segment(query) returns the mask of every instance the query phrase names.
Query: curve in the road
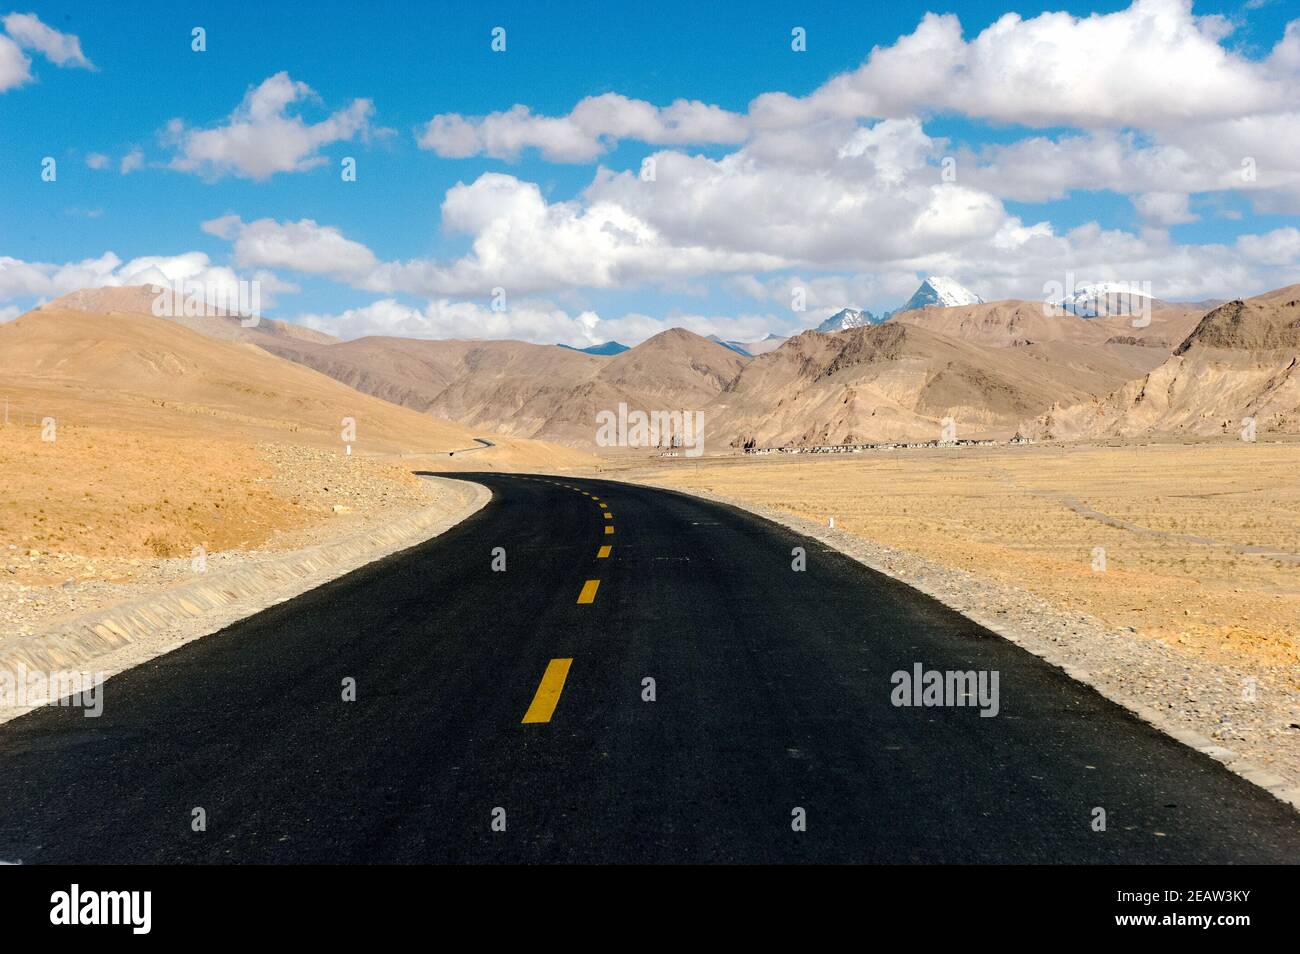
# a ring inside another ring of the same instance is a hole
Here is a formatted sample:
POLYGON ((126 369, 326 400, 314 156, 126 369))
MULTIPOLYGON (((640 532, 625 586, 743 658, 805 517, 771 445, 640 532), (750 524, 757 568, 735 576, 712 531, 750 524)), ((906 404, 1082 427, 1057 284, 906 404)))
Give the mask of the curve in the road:
POLYGON ((1291 862, 1300 857, 1300 829, 1292 809, 1032 656, 926 596, 784 528, 732 508, 680 494, 614 482, 538 475, 450 474, 489 486, 492 503, 450 531, 109 680, 101 719, 50 706, 0 727, 0 859, 39 862, 514 861, 1291 862), (997 674, 996 715, 975 682, 954 696, 942 686, 935 698, 965 705, 930 705, 922 687, 899 687, 918 672, 997 674), (207 830, 194 831, 198 807, 207 830))

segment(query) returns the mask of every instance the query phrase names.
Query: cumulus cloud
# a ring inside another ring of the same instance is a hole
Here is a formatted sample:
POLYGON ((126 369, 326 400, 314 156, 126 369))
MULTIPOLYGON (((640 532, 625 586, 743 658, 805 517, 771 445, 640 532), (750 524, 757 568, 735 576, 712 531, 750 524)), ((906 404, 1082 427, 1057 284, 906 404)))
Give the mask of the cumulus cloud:
POLYGON ((149 284, 172 284, 179 281, 204 283, 211 289, 235 290, 241 280, 259 280, 263 307, 273 307, 276 293, 295 292, 298 286, 281 280, 268 270, 242 276, 229 267, 215 264, 203 252, 189 252, 171 256, 143 256, 124 261, 111 251, 101 256, 70 263, 41 263, 0 256, 0 302, 18 299, 50 299, 84 288, 129 286, 149 284))
POLYGON ((247 267, 286 268, 302 273, 330 276, 344 281, 362 281, 377 267, 378 259, 365 245, 345 238, 337 228, 321 225, 310 219, 281 223, 271 219, 262 219, 246 224, 238 216, 228 215, 202 223, 203 231, 232 242, 235 263, 247 267))
MULTIPOLYGON (((742 114, 688 99, 661 106, 613 93, 585 98, 563 115, 542 116, 521 105, 485 116, 442 113, 420 129, 418 145, 445 157, 485 156, 511 160, 532 149, 554 162, 596 162, 620 142, 633 140, 662 147, 652 155, 654 176, 599 167, 584 192, 552 202, 537 184, 492 171, 449 188, 441 205, 442 231, 468 236, 469 249, 458 257, 386 261, 336 227, 310 219, 249 221, 233 215, 205 222, 203 229, 230 242, 234 266, 320 275, 386 297, 365 308, 314 318, 341 332, 530 337, 583 344, 610 337, 634 338, 658 319, 632 314, 610 319, 561 309, 526 296, 651 285, 675 289, 716 276, 773 312, 746 319, 784 322, 791 281, 806 281, 810 308, 896 305, 923 273, 950 274, 985 297, 1040 297, 1043 284, 1072 271, 1082 279, 1147 280, 1166 299, 1245 294, 1294 281, 1295 241, 1286 229, 1203 246, 1173 243, 1167 230, 1216 205, 1212 192, 1245 192, 1258 210, 1300 212, 1300 20, 1264 58, 1250 60, 1232 45, 1227 20, 1194 16, 1189 0, 1138 0, 1125 10, 1089 16, 1008 14, 968 40, 955 16, 926 15, 912 33, 872 51, 859 68, 831 79, 805 97, 764 93, 742 114), (1132 232, 1090 224, 1061 233, 1048 221, 1026 221, 1008 212, 1003 201, 1047 202, 1084 188, 1129 195, 1142 226, 1132 232), (971 149, 927 134, 925 117, 942 113, 1048 131, 971 149), (509 318, 459 299, 485 300, 498 285, 518 304, 509 318), (692 155, 680 146, 708 143, 735 146, 726 154, 692 155), (430 300, 425 308, 402 304, 400 295, 430 300)), ((227 122, 207 130, 171 125, 175 169, 259 179, 320 164, 324 145, 369 134, 372 107, 363 99, 311 126, 296 113, 314 94, 282 72, 251 90, 227 122)), ((702 327, 724 328, 726 319, 684 314, 702 327)))
POLYGON ((1138 212, 1144 220, 1156 226, 1167 226, 1195 222, 1199 217, 1189 210, 1189 197, 1186 193, 1163 192, 1151 192, 1134 197, 1134 204, 1138 212))
MULTIPOLYGON (((789 321, 796 327, 806 327, 820 321, 822 316, 846 307, 871 310, 880 302, 895 303, 906 300, 916 289, 921 278, 914 270, 882 270, 877 272, 842 274, 792 274, 770 277, 750 275, 734 276, 727 281, 727 286, 733 293, 772 305, 780 314, 788 313, 789 321), (793 311, 796 302, 803 305, 806 313, 793 311)), ((981 294, 981 289, 973 287, 980 282, 973 278, 967 287, 981 294)))
POLYGON ((18 45, 8 37, 0 33, 0 92, 23 85, 31 80, 30 66, 31 62, 18 45))
POLYGON ((1230 25, 1219 16, 1195 17, 1189 0, 1138 0, 1125 10, 1082 17, 1050 12, 1028 20, 1008 13, 968 42, 955 16, 926 15, 916 30, 890 46, 876 48, 860 68, 832 79, 804 98, 768 93, 751 102, 748 116, 755 131, 750 148, 762 137, 797 144, 816 124, 870 117, 952 113, 978 120, 1034 127, 1064 127, 1078 131, 956 151, 958 181, 1005 199, 1040 202, 1065 198, 1071 191, 1106 189, 1128 194, 1239 191, 1249 193, 1258 211, 1300 211, 1300 115, 1295 106, 1300 80, 1300 20, 1289 24, 1284 36, 1265 59, 1250 60, 1229 46, 1230 25))
POLYGON ((67 66, 95 70, 94 64, 83 54, 79 38, 75 35, 63 33, 46 25, 34 14, 11 13, 5 16, 2 21, 6 33, 21 47, 37 51, 54 64, 61 67, 67 66))
MULTIPOLYGON (((847 285, 843 277, 815 277, 811 304, 893 305, 919 273, 951 274, 987 298, 1040 296, 1043 283, 1074 269, 1099 280, 1116 275, 1154 282, 1162 294, 1221 295, 1268 287, 1267 280, 1287 277, 1246 244, 1192 246, 1172 244, 1161 228, 1190 217, 1186 194, 1147 193, 1136 200, 1148 223, 1162 227, 1138 234, 1088 225, 1059 236, 1049 222, 1025 222, 1007 212, 995 197, 970 187, 896 175, 900 155, 919 169, 928 160, 923 150, 887 149, 888 162, 874 162, 870 149, 849 148, 830 171, 759 162, 744 149, 718 160, 666 152, 657 155, 659 174, 655 182, 603 169, 580 199, 548 203, 535 184, 493 172, 449 189, 442 207, 444 230, 471 236, 470 252, 453 260, 381 261, 365 246, 316 221, 247 223, 232 215, 206 224, 204 229, 232 241, 237 264, 327 275, 357 288, 389 294, 486 298, 498 285, 515 294, 670 284, 700 277, 734 275, 737 288, 780 300, 756 274, 799 269, 852 270, 871 279, 847 285)), ((912 139, 908 124, 895 126, 904 143, 912 139)), ((878 132, 867 140, 877 146, 886 139, 878 132)))
POLYGON ((121 175, 126 175, 143 168, 145 159, 143 151, 137 147, 131 149, 128 153, 124 155, 119 164, 119 171, 121 175))
POLYGON ((452 113, 435 116, 422 130, 419 144, 446 157, 489 156, 513 160, 524 148, 537 148, 545 158, 562 162, 592 161, 624 138, 657 145, 741 142, 763 131, 804 128, 826 120, 855 121, 939 113, 1034 127, 1159 130, 1293 110, 1300 71, 1300 21, 1293 22, 1268 58, 1253 61, 1228 45, 1232 26, 1223 16, 1195 16, 1191 0, 1136 0, 1126 10, 1080 17, 1058 11, 1027 19, 1010 12, 967 41, 957 15, 926 14, 915 29, 891 45, 876 47, 858 69, 834 77, 803 98, 779 92, 761 94, 742 115, 703 102, 680 100, 665 108, 613 93, 582 99, 567 115, 539 116, 523 104, 479 118, 452 113))
POLYGON ((750 119, 760 127, 804 125, 817 119, 898 116, 921 112, 953 112, 974 118, 1040 127, 1067 126, 1086 129, 1132 127, 1151 129, 1293 108, 1300 39, 1292 29, 1266 61, 1251 61, 1224 45, 1231 27, 1221 16, 1194 16, 1191 0, 1137 0, 1125 10, 1082 17, 1050 12, 1026 20, 1010 12, 966 42, 957 16, 926 14, 915 31, 887 47, 877 47, 860 68, 832 79, 805 98, 775 92, 758 97, 750 106, 750 119))
POLYGON ((804 264, 831 267, 922 255, 996 234, 1008 218, 998 199, 986 193, 922 173, 935 146, 915 119, 883 121, 872 126, 829 124, 809 136, 833 159, 820 165, 798 147, 763 138, 719 159, 667 151, 653 155, 656 173, 652 181, 633 173, 600 169, 590 187, 576 200, 548 203, 535 184, 493 172, 449 189, 442 206, 443 228, 472 236, 471 252, 456 261, 387 263, 376 269, 366 287, 424 294, 472 294, 497 285, 529 292, 582 287, 607 288, 747 271, 767 271, 804 264))
MULTIPOLYGON (((145 156, 143 150, 138 147, 132 147, 117 163, 119 174, 126 175, 145 167, 145 156)), ((85 160, 87 167, 96 170, 104 170, 113 165, 113 159, 106 154, 95 152, 87 153, 85 160)))
POLYGON ((1003 242, 968 247, 956 252, 923 257, 909 262, 921 273, 951 274, 962 281, 978 277, 985 297, 1041 299, 1046 282, 1063 282, 1072 274, 1076 282, 1106 280, 1149 282, 1156 297, 1171 300, 1200 300, 1205 298, 1247 296, 1292 283, 1300 260, 1300 250, 1294 243, 1293 229, 1283 229, 1256 235, 1244 235, 1229 243, 1178 244, 1161 228, 1134 233, 1089 223, 1059 234, 1049 228, 1025 230, 1003 242))
POLYGON ((467 117, 454 113, 437 115, 424 126, 419 137, 419 145, 451 159, 480 155, 515 160, 525 148, 537 148, 546 159, 561 162, 590 162, 626 138, 654 144, 733 143, 745 139, 747 128, 744 117, 710 104, 680 99, 665 107, 611 93, 582 99, 567 115, 556 117, 538 116, 522 105, 481 117, 467 117))
POLYGON ((425 296, 488 296, 494 287, 504 287, 510 294, 579 287, 613 288, 648 280, 667 280, 717 272, 776 267, 783 259, 766 253, 736 252, 700 244, 669 242, 644 222, 613 203, 547 202, 536 185, 507 175, 487 173, 468 185, 461 183, 449 189, 442 206, 443 228, 473 236, 470 253, 452 261, 421 260, 382 262, 366 247, 343 236, 338 229, 307 220, 294 223, 263 220, 246 225, 231 216, 204 224, 206 231, 234 241, 236 261, 246 266, 283 267, 314 274, 326 274, 365 289, 385 293, 403 292, 425 296))
POLYGON ((601 321, 595 313, 587 311, 572 315, 546 302, 518 302, 505 311, 494 311, 487 305, 477 302, 442 299, 431 301, 423 308, 412 307, 391 298, 385 298, 364 306, 332 315, 306 314, 294 319, 298 323, 348 339, 376 335, 385 335, 426 339, 467 338, 500 340, 513 339, 547 343, 564 343, 582 347, 595 342, 594 329, 601 321))
POLYGON ((1031 137, 1011 143, 985 146, 977 150, 955 150, 957 179, 1007 199, 1034 202, 1062 199, 1075 190, 1108 190, 1123 193, 1169 192, 1190 193, 1235 191, 1247 195, 1261 212, 1267 204, 1287 206, 1286 197, 1300 192, 1300 111, 1263 116, 1247 116, 1145 137, 1130 131, 1099 131, 1055 137, 1031 137))
POLYGON ((72 67, 95 70, 94 64, 83 54, 79 38, 75 35, 63 33, 46 25, 34 14, 9 13, 0 20, 6 33, 0 35, 0 93, 32 81, 31 59, 24 53, 24 49, 37 52, 56 65, 62 67, 72 67))
POLYGON ((1266 266, 1282 268, 1294 268, 1300 261, 1300 230, 1294 227, 1283 227, 1262 235, 1243 235, 1236 242, 1236 249, 1250 259, 1266 266))
POLYGON ((228 175, 259 180, 269 179, 274 173, 304 171, 328 161, 319 151, 328 144, 369 136, 374 108, 370 99, 357 99, 314 125, 289 110, 317 97, 310 87, 281 71, 250 90, 224 124, 204 129, 189 128, 181 119, 173 119, 167 125, 163 139, 178 150, 170 164, 171 168, 215 179, 228 175))
MULTIPOLYGON (((743 115, 693 101, 662 109, 612 93, 582 100, 566 116, 538 116, 522 105, 484 117, 438 116, 421 132, 420 144, 449 157, 484 155, 511 159, 530 146, 552 161, 592 161, 622 138, 663 145, 697 142, 743 143, 754 158, 824 167, 835 158, 823 140, 826 131, 882 118, 918 123, 917 116, 948 113, 1005 124, 1083 130, 1051 139, 1037 136, 967 154, 959 181, 1007 200, 1048 201, 1081 189, 1108 189, 1128 193, 1248 190, 1259 211, 1300 211, 1300 115, 1294 106, 1300 82, 1300 20, 1289 24, 1282 39, 1264 59, 1249 59, 1231 44, 1232 25, 1220 16, 1195 16, 1190 0, 1136 0, 1127 9, 1087 16, 1048 12, 1028 19, 1009 13, 968 40, 956 15, 926 14, 913 32, 873 51, 858 69, 836 76, 803 98, 780 92, 759 95, 743 115), (1252 176, 1242 175, 1249 160, 1252 176)), ((835 144, 840 156, 880 149, 870 140, 880 124, 864 126, 850 142, 835 144)), ((881 146, 898 149, 905 144, 893 136, 881 146)))

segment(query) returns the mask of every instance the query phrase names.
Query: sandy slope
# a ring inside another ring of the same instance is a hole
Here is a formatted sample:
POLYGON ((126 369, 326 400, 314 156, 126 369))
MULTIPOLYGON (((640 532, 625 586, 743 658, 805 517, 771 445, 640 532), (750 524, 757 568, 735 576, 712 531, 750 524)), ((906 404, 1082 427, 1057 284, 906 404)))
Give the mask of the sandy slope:
POLYGON ((419 481, 408 472, 421 463, 445 469, 562 468, 585 460, 573 450, 486 434, 363 395, 326 376, 273 356, 250 343, 209 338, 172 321, 136 314, 66 311, 46 308, 0 326, 0 398, 8 406, 8 425, 0 425, 0 480, 7 489, 0 506, 0 557, 10 578, 41 580, 84 567, 85 559, 61 567, 59 557, 101 559, 96 573, 121 574, 107 559, 177 556, 201 544, 210 551, 267 545, 284 533, 335 518, 335 506, 361 515, 421 503, 419 481), (356 420, 356 437, 349 456, 342 435, 344 417, 356 420), (497 441, 497 447, 448 457, 449 452, 479 447, 478 435, 497 441), (404 454, 442 455, 406 461, 404 454))

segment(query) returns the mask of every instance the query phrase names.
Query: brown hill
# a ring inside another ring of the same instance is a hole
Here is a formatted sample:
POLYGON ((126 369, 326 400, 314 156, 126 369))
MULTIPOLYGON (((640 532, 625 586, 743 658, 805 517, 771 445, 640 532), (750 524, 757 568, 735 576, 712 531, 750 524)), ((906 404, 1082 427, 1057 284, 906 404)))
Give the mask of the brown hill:
MULTIPOLYGON (((337 338, 329 334, 277 319, 260 318, 255 326, 245 326, 238 315, 218 313, 198 316, 180 314, 163 316, 168 320, 211 337, 226 340, 248 341, 256 344, 285 339, 324 344, 336 342, 337 338)), ((82 311, 103 314, 131 314, 154 315, 153 307, 160 290, 157 286, 136 286, 104 287, 78 290, 41 306, 37 311, 82 311)))
POLYGON ((0 540, 12 582, 63 580, 74 566, 85 580, 102 573, 114 580, 130 578, 141 566, 137 558, 188 556, 199 543, 211 551, 296 545, 294 534, 352 526, 351 520, 380 520, 431 504, 437 493, 410 472, 414 468, 548 470, 585 464, 591 459, 570 449, 487 435, 496 445, 487 448, 475 439, 484 433, 381 401, 245 342, 208 338, 175 322, 141 314, 44 308, 0 326, 0 486, 0 540), (356 420, 351 455, 343 438, 344 417, 356 420))
POLYGON ((1096 323, 1066 312, 1060 315, 1048 315, 1042 302, 1018 300, 1004 300, 992 302, 944 308, 934 307, 895 313, 886 321, 912 324, 940 334, 985 346, 1003 348, 1052 341, 1064 341, 1102 346, 1110 334, 1096 323))
POLYGON ((934 332, 906 320, 830 333, 804 332, 772 353, 755 358, 711 407, 706 430, 709 446, 754 444, 770 446, 936 439, 944 416, 954 418, 958 437, 1010 437, 1026 408, 1047 408, 1065 392, 1077 399, 1107 392, 1134 374, 1132 366, 1095 348, 1061 341, 1052 343, 1051 352, 1033 348, 985 347, 934 332))
POLYGON ((1049 438, 1070 439, 1098 436, 1138 436, 1158 433, 1203 436, 1240 434, 1244 418, 1253 418, 1257 432, 1300 432, 1300 374, 1296 371, 1300 350, 1300 286, 1290 286, 1251 299, 1231 301, 1207 313, 1167 360, 1147 375, 1102 398, 1056 407, 1023 427, 1027 434, 1049 438))
POLYGON ((1145 323, 1139 322, 1132 316, 1115 315, 1084 319, 1067 311, 1051 314, 1040 301, 1005 300, 950 308, 928 308, 896 313, 887 321, 913 324, 941 334, 989 347, 1038 347, 1051 356, 1053 344, 1060 342, 1108 351, 1111 357, 1127 362, 1142 373, 1152 370, 1186 338, 1205 311, 1195 307, 1157 302, 1145 323))
POLYGON ((282 341, 259 342, 267 350, 320 371, 359 390, 423 412, 504 433, 590 447, 595 437, 597 411, 616 410, 620 402, 641 410, 697 410, 713 399, 743 368, 747 360, 724 347, 683 329, 670 329, 614 357, 597 356, 554 346, 512 341, 437 341, 375 337, 324 346, 282 341))
POLYGON ((671 328, 610 359, 596 376, 602 383, 637 400, 653 402, 656 408, 697 409, 722 391, 740 372, 750 360, 721 345, 681 328, 671 328))
MULTIPOLYGON (((69 422, 167 434, 201 434, 249 441, 277 440, 339 448, 343 417, 356 420, 355 453, 440 453, 475 446, 480 431, 412 411, 355 391, 322 374, 281 359, 249 343, 209 338, 170 320, 139 314, 61 310, 45 307, 0 326, 0 384, 15 408, 69 422)), ((522 442, 503 442, 491 456, 498 465, 508 460, 547 459, 557 450, 522 442)))

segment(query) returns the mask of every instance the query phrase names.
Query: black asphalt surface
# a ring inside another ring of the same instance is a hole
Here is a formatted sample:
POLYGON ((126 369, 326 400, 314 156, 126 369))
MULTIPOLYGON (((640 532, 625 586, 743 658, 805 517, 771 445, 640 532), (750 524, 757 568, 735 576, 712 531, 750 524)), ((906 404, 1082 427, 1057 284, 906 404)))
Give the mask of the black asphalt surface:
POLYGON ((1280 863, 1300 860, 1297 813, 1210 759, 1169 739, 1050 666, 926 597, 804 537, 740 511, 675 493, 595 480, 481 474, 494 496, 486 508, 440 537, 376 563, 109 680, 101 719, 49 706, 0 727, 0 860, 25 862, 887 862, 1280 863), (936 670, 996 670, 1000 675, 1000 713, 982 719, 977 708, 903 708, 891 704, 891 674, 918 664, 936 670), (550 659, 574 660, 550 722, 521 724, 550 659), (575 602, 587 579, 601 580, 592 605, 575 602), (609 503, 610 521, 588 496, 557 484, 575 485, 609 503), (807 571, 790 569, 795 546, 807 549, 807 571), (492 548, 505 547, 507 570, 492 571, 492 548), (195 806, 206 811, 207 832, 190 830, 195 806), (357 680, 357 701, 341 700, 346 677, 357 680), (656 702, 642 701, 644 678, 655 679, 656 702), (505 808, 506 831, 491 830, 495 808, 505 808), (1092 830, 1096 807, 1106 810, 1106 832, 1092 830), (791 830, 796 807, 806 811, 806 831, 791 830))

